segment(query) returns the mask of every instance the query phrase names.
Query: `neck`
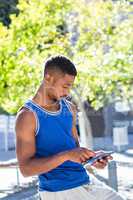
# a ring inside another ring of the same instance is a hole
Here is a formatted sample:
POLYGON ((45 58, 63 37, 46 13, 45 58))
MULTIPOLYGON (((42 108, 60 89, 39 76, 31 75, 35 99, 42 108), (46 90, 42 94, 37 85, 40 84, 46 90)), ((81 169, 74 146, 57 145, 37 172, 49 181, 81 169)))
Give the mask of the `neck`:
POLYGON ((58 104, 58 101, 54 101, 56 100, 50 98, 47 91, 46 87, 44 86, 44 82, 42 82, 34 97, 31 99, 43 107, 51 107, 51 106, 56 104, 57 102, 58 104))

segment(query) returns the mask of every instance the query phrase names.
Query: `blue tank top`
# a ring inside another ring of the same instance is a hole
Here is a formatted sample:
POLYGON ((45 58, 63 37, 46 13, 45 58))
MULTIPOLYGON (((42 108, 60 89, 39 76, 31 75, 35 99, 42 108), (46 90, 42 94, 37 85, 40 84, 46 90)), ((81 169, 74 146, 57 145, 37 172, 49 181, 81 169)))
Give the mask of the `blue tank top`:
MULTIPOLYGON (((63 100, 60 100, 60 110, 56 112, 54 112, 48 111, 43 108, 31 100, 27 101, 24 106, 33 112, 36 118, 36 157, 48 157, 63 151, 70 150, 76 148, 76 144, 75 140, 72 135, 72 114, 70 109, 70 105, 68 103, 65 99, 61 99, 63 100)), ((39 180, 39 191, 60 191, 73 188, 90 182, 89 177, 84 167, 79 163, 70 161, 66 161, 60 165, 52 170, 46 173, 43 173, 38 176, 39 180)))

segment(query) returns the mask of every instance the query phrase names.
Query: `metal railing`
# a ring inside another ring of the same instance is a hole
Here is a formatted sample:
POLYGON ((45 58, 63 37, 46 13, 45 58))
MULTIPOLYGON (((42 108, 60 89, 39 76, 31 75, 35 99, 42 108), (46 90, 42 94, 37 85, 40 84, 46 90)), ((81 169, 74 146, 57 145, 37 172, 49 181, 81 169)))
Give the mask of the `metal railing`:
POLYGON ((7 152, 9 149, 10 148, 15 148, 15 136, 14 134, 15 130, 14 132, 15 120, 15 116, 13 115, 0 115, 0 149, 1 149, 7 152))
MULTIPOLYGON (((4 164, 0 164, 0 173, 2 174, 1 179, 1 184, 3 180, 3 184, 0 185, 0 192, 1 196, 9 195, 8 199, 9 198, 10 200, 10 196, 9 194, 15 195, 19 192, 21 193, 27 189, 28 190, 30 190, 30 188, 34 191, 29 193, 31 194, 27 197, 25 198, 21 198, 24 200, 38 200, 39 198, 37 191, 37 178, 35 177, 29 178, 26 182, 22 181, 28 178, 23 178, 22 180, 22 176, 17 165, 4 164), (10 176, 11 174, 11 178, 10 176), (5 187, 4 185, 5 183, 5 187)), ((1 199, 6 200, 7 197, 4 197, 1 199)), ((20 198, 18 198, 19 200, 20 200, 20 198)), ((28 192, 27 193, 28 195, 28 192)))

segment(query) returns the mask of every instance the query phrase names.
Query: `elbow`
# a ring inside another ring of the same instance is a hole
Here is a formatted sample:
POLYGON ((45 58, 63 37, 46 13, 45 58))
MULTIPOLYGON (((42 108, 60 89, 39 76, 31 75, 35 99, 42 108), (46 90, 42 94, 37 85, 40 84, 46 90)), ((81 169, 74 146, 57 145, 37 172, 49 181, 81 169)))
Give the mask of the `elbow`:
POLYGON ((23 167, 20 166, 19 168, 21 173, 23 176, 23 177, 27 178, 28 177, 33 176, 32 171, 32 170, 27 167, 23 166, 23 167))
POLYGON ((23 169, 25 168, 20 168, 20 171, 23 176, 24 178, 25 176, 25 178, 30 176, 30 175, 27 170, 23 169))
POLYGON ((27 178, 31 176, 29 173, 25 172, 21 172, 24 178, 27 178))

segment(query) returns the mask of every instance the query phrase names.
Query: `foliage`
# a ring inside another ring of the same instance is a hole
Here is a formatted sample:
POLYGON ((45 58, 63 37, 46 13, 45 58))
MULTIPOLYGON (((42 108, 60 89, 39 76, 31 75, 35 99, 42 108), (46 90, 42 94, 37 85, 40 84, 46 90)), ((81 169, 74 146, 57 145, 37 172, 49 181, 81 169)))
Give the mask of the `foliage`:
POLYGON ((19 3, 18 8, 20 12, 18 17, 13 15, 11 16, 12 22, 9 29, 1 25, 0 28, 0 89, 1 94, 0 99, 1 107, 9 112, 13 113, 17 111, 17 110, 29 96, 33 95, 38 85, 42 78, 42 64, 45 59, 49 56, 55 54, 61 53, 66 55, 70 55, 70 48, 69 35, 66 28, 66 17, 67 13, 71 11, 70 1, 60 0, 58 2, 53 0, 48 0, 44 2, 43 0, 35 1, 37 0, 27 1, 20 0, 19 3))
POLYGON ((79 22, 79 30, 80 35, 78 39, 77 44, 75 48, 75 62, 76 62, 80 72, 77 83, 78 85, 80 81, 82 90, 81 91, 82 98, 87 97, 95 109, 97 109, 102 106, 117 99, 126 99, 131 100, 133 96, 133 89, 132 85, 133 81, 133 17, 132 11, 133 7, 128 2, 122 1, 118 1, 114 3, 111 1, 91 1, 87 6, 80 2, 80 9, 78 5, 77 8, 79 14, 78 18, 79 22))
POLYGON ((10 17, 12 22, 8 28, 0 23, 0 98, 0 104, 3 109, 11 113, 15 113, 19 107, 23 104, 26 99, 33 95, 42 79, 43 68, 42 65, 43 61, 49 56, 55 54, 63 54, 71 57, 77 66, 79 73, 75 83, 77 88, 80 84, 81 94, 82 99, 88 98, 92 106, 96 109, 115 99, 121 98, 132 99, 133 93, 132 85, 133 81, 132 62, 133 64, 133 13, 132 15, 133 5, 125 1, 116 1, 112 2, 111 0, 106 1, 98 0, 89 1, 81 0, 61 0, 57 1, 53 0, 25 0, 27 1, 20 0, 17 8, 19 11, 19 16, 11 15, 10 17))

